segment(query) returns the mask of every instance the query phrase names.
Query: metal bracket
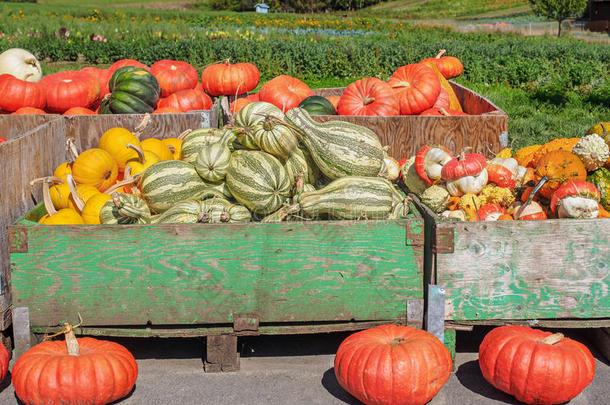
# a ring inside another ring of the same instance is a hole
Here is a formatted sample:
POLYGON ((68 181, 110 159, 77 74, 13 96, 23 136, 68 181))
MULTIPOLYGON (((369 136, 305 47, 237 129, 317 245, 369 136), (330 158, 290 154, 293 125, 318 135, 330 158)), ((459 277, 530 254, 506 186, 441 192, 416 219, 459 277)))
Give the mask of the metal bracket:
POLYGON ((413 299, 411 300, 407 300, 407 326, 417 327, 421 329, 423 327, 424 299, 413 299))
POLYGON ((405 239, 406 246, 421 247, 425 246, 425 233, 423 221, 421 224, 416 224, 411 220, 409 220, 406 225, 406 241, 405 239), (418 228, 415 231, 416 226, 418 228))
POLYGON ((445 307, 445 295, 446 293, 445 286, 441 285, 428 285, 428 298, 426 316, 426 330, 437 337, 444 344, 444 329, 445 307))
POLYGON ((19 357, 31 348, 31 343, 30 324, 29 307, 12 307, 12 313, 13 333, 15 352, 15 358, 19 357))
POLYGON ((455 242, 454 227, 436 227, 434 232, 436 236, 433 240, 432 252, 439 254, 445 254, 454 253, 455 242))
POLYGON ((8 232, 9 240, 9 253, 28 253, 28 236, 27 231, 25 227, 10 227, 8 232))
POLYGON ((259 335, 259 318, 257 314, 251 313, 234 313, 233 316, 234 323, 233 328, 234 332, 238 333, 241 335, 259 335))

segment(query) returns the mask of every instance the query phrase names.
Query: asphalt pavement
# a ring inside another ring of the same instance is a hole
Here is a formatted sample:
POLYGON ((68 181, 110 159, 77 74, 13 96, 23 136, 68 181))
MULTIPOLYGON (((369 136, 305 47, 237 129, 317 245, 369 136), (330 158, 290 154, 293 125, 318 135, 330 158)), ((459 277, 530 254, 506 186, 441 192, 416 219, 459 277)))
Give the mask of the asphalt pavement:
MULTIPOLYGON (((337 384, 333 368, 334 354, 339 344, 349 334, 343 333, 291 336, 267 336, 240 338, 241 368, 239 372, 212 374, 204 373, 202 359, 204 347, 202 339, 113 339, 124 345, 134 353, 139 367, 139 375, 135 388, 128 397, 115 403, 122 405, 175 405, 222 404, 241 405, 270 404, 353 404, 360 404, 337 384)), ((484 380, 478 366, 477 348, 487 329, 476 328, 472 333, 458 332, 458 352, 456 358, 456 369, 448 382, 432 401, 430 405, 518 404, 512 397, 495 389, 484 380)), ((591 347, 596 360, 596 375, 593 383, 568 404, 573 405, 606 404, 610 395, 610 365, 593 347, 587 340, 587 335, 581 331, 561 331, 591 347)), ((8 377, 0 393, 0 404, 18 404, 8 377)))

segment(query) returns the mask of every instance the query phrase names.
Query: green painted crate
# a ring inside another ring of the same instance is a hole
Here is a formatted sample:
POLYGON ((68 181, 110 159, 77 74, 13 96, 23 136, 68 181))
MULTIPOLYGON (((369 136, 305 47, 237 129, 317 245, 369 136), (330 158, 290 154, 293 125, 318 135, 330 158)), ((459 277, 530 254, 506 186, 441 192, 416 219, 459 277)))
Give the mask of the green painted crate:
POLYGON ((454 222, 441 219, 420 202, 415 200, 426 221, 426 283, 445 285, 445 321, 450 325, 522 323, 537 326, 594 327, 610 325, 610 219, 558 219, 534 221, 454 222))
POLYGON ((74 320, 79 312, 85 321, 81 333, 122 336, 196 336, 219 334, 311 333, 321 331, 360 329, 372 324, 393 322, 421 326, 423 303, 424 220, 413 206, 410 218, 401 220, 337 221, 308 221, 271 224, 199 224, 104 226, 41 226, 35 222, 45 211, 40 205, 9 228, 11 259, 11 288, 14 307, 28 307, 32 331, 39 333, 52 331, 65 320, 74 320))

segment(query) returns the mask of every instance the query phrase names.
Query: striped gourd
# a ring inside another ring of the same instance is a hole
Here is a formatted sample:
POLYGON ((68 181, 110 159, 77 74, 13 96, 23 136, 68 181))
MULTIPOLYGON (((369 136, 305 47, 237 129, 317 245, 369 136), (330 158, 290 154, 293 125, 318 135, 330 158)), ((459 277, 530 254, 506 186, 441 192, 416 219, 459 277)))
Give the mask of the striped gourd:
POLYGON ((250 211, 242 205, 232 203, 226 200, 219 198, 214 198, 203 201, 195 200, 184 201, 176 204, 162 214, 158 215, 153 218, 154 223, 225 223, 249 222, 251 219, 250 211))
POLYGON ((378 177, 369 177, 347 176, 333 181, 322 189, 302 194, 299 199, 302 211, 305 216, 315 219, 321 215, 336 219, 387 219, 397 203, 397 192, 388 180, 378 177))
POLYGON ((161 214, 154 216, 152 220, 153 223, 194 223, 203 222, 207 217, 205 208, 203 201, 195 200, 189 200, 177 203, 161 214))
POLYGON ((259 148, 257 143, 255 142, 253 130, 255 126, 265 120, 267 116, 273 116, 283 120, 284 115, 279 108, 270 103, 264 102, 253 102, 245 106, 239 111, 235 117, 234 126, 234 130, 237 138, 237 142, 246 148, 255 150, 259 148))
POLYGON ((151 213, 148 206, 144 200, 132 194, 114 193, 111 198, 103 205, 100 211, 99 216, 101 224, 143 224, 151 222, 151 213))
POLYGON ((300 148, 295 148, 293 152, 284 162, 284 166, 292 186, 293 186, 298 175, 302 175, 304 183, 309 184, 314 184, 320 175, 319 170, 313 161, 308 151, 300 148))
POLYGON ((254 141, 260 149, 281 159, 285 159, 289 157, 293 151, 297 148, 299 142, 296 136, 289 127, 285 125, 277 118, 273 118, 269 116, 265 120, 254 126, 252 130, 254 141))
POLYGON ((203 202, 207 205, 209 216, 209 223, 243 223, 251 221, 251 212, 245 207, 243 205, 231 203, 229 201, 220 199, 210 199, 203 202))
POLYGON ((264 223, 279 222, 291 219, 292 215, 298 213, 300 208, 298 204, 284 204, 281 208, 274 212, 262 218, 261 222, 264 223))
POLYGON ((220 182, 225 178, 226 172, 232 153, 228 145, 231 142, 235 139, 235 135, 231 131, 227 131, 220 141, 202 147, 194 164, 195 168, 204 181, 213 182, 220 182))
POLYGON ((203 147, 220 141, 222 138, 229 130, 225 129, 211 128, 201 128, 193 131, 184 137, 181 149, 181 160, 194 164, 200 151, 203 147))
POLYGON ((208 183, 201 197, 202 200, 215 197, 218 198, 228 199, 230 200, 234 198, 227 186, 225 182, 219 183, 208 183))
POLYGON ((290 190, 290 184, 286 171, 278 159, 267 153, 260 151, 236 151, 232 156, 226 176, 226 184, 236 200, 257 214, 267 214, 277 210, 289 196, 290 190))
POLYGON ((197 172, 192 164, 182 161, 170 160, 157 163, 147 168, 141 178, 141 188, 142 196, 152 210, 157 213, 162 213, 178 202, 198 198, 202 195, 206 185, 197 172))
POLYGON ((381 170, 384 156, 383 149, 376 134, 368 128, 342 121, 330 121, 323 123, 314 122, 306 111, 300 108, 293 108, 286 113, 286 120, 295 131, 297 135, 309 151, 314 161, 322 173, 332 180, 346 176, 377 176, 381 170))
POLYGON ((313 185, 309 184, 305 183, 307 184, 303 184, 303 186, 302 190, 296 190, 294 195, 293 198, 294 203, 300 203, 301 196, 305 193, 308 193, 316 191, 316 189, 313 185))

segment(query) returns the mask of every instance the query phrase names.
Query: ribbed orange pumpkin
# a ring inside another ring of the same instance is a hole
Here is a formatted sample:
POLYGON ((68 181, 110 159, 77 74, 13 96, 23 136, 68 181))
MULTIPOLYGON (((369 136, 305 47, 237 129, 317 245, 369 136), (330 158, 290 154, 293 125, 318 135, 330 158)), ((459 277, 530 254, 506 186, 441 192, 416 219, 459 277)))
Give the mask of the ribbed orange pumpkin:
POLYGON ((6 375, 7 372, 9 367, 10 357, 8 352, 6 348, 3 344, 0 344, 0 381, 2 381, 6 375))
POLYGON ((542 145, 542 147, 538 148, 532 157, 531 161, 529 163, 530 167, 536 168, 538 162, 542 156, 549 152, 559 150, 571 152, 576 144, 581 138, 574 138, 560 138, 554 139, 542 145))
POLYGON ((425 331, 406 326, 382 325, 363 331, 354 333, 342 342, 337 352, 334 364, 336 377, 340 385, 352 395, 365 404, 370 405, 423 405, 432 399, 449 379, 452 367, 451 356, 447 348, 433 335, 425 331))
POLYGON ((214 96, 227 95, 235 95, 244 94, 256 88, 260 79, 260 72, 252 63, 244 63, 230 64, 228 59, 221 63, 213 64, 205 68, 201 77, 202 86, 206 92, 214 96))
POLYGON ((151 66, 150 71, 158 80, 161 90, 161 97, 166 97, 178 91, 196 88, 195 87, 198 82, 198 74, 196 69, 190 64, 186 62, 170 60, 161 60, 156 62, 151 66))
POLYGON ((337 111, 339 115, 366 116, 394 116, 399 115, 400 111, 398 101, 391 86, 387 83, 374 77, 370 77, 361 79, 347 86, 339 101, 337 111))
POLYGON ((87 337, 76 339, 73 332, 67 332, 65 341, 45 341, 35 346, 22 355, 15 364, 12 371, 12 380, 16 395, 27 405, 50 405, 73 404, 101 405, 110 403, 128 395, 137 380, 138 367, 132 354, 124 347, 118 343, 100 340, 87 337))
POLYGON ((117 163, 109 153, 102 149, 96 148, 92 148, 81 153, 74 162, 72 168, 72 173, 76 181, 81 184, 88 184, 92 185, 102 192, 115 183, 118 175, 118 167, 117 163))
POLYGON ((268 102, 279 108, 284 112, 296 107, 297 107, 302 100, 314 94, 312 90, 303 82, 297 79, 287 75, 280 75, 264 84, 260 89, 259 93, 260 101, 268 102))
POLYGON ((133 66, 142 68, 147 70, 150 71, 150 67, 147 66, 136 60, 132 59, 121 59, 112 64, 108 69, 109 73, 109 79, 115 71, 123 67, 128 66, 133 66))
POLYGON ((87 108, 81 107, 72 107, 63 113, 63 115, 94 115, 97 113, 87 108))
POLYGON ((528 404, 547 405, 564 403, 575 397, 593 380, 595 372, 595 361, 589 350, 579 342, 566 338, 561 335, 521 326, 511 325, 496 328, 486 335, 479 349, 479 362, 483 376, 488 382, 498 389, 514 396, 520 401, 528 404))
POLYGON ((440 81, 433 69, 423 64, 409 64, 399 68, 393 73, 388 82, 394 90, 400 104, 400 112, 404 115, 411 115, 418 114, 434 105, 440 93, 441 86, 440 81))
POLYGON ((561 150, 554 150, 543 155, 538 161, 535 171, 535 174, 539 180, 545 175, 549 179, 542 187, 539 192, 545 198, 550 199, 554 191, 564 183, 570 180, 586 180, 587 171, 584 165, 577 155, 567 151, 561 150))
POLYGON ((159 99, 157 107, 162 108, 169 107, 177 109, 184 112, 195 110, 204 110, 212 108, 212 100, 208 95, 195 89, 189 89, 176 92, 165 98, 159 99))
POLYGON ((458 58, 451 56, 443 56, 446 51, 447 50, 441 49, 437 55, 433 58, 427 58, 420 61, 420 63, 425 62, 430 62, 434 63, 443 76, 447 79, 453 78, 459 76, 463 71, 463 66, 461 62, 458 58))
POLYGON ((239 98, 235 100, 230 104, 230 112, 233 114, 237 114, 242 108, 248 104, 252 103, 254 101, 251 101, 246 98, 239 98))
POLYGON ((11 115, 31 115, 46 114, 46 111, 33 107, 22 107, 15 111, 15 112, 11 113, 11 115))
POLYGON ((112 74, 108 69, 102 69, 94 67, 86 67, 81 69, 81 72, 89 73, 97 79, 100 86, 100 94, 99 98, 101 99, 106 94, 110 93, 109 86, 109 80, 112 74))
POLYGON ((44 90, 38 82, 32 82, 21 80, 9 74, 1 74, 0 81, 0 109, 12 112, 16 111, 23 107, 32 107, 42 109, 46 106, 46 96, 44 90))
POLYGON ((47 104, 46 109, 51 112, 62 113, 73 107, 89 107, 96 103, 100 94, 100 86, 98 80, 91 74, 79 71, 63 71, 46 76, 41 79, 40 83, 46 94, 47 104))

